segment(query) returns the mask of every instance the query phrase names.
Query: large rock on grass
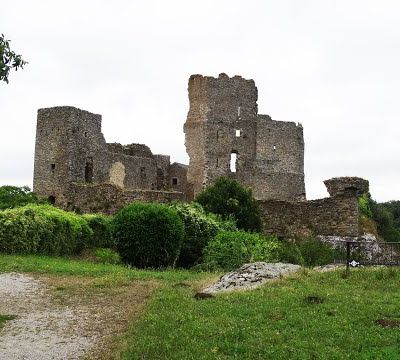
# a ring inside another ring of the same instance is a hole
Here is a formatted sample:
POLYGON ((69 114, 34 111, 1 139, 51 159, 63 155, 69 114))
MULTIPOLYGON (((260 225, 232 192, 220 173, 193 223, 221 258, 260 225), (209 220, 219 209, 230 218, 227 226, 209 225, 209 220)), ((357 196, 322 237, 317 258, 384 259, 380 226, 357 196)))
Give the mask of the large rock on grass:
POLYGON ((212 294, 220 292, 225 292, 239 290, 247 290, 256 288, 264 284, 269 281, 297 271, 301 269, 301 266, 292 264, 256 262, 254 263, 246 264, 235 271, 226 274, 220 278, 220 280, 200 292, 200 294, 212 294))

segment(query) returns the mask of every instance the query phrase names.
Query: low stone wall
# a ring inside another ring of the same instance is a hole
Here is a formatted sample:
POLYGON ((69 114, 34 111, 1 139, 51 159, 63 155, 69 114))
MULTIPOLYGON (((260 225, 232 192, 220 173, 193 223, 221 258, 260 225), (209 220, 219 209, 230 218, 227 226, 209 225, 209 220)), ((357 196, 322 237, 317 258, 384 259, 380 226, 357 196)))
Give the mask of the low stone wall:
POLYGON ((159 202, 164 203, 174 201, 184 201, 186 195, 180 192, 149 190, 123 190, 111 184, 92 184, 88 185, 76 184, 72 184, 70 187, 68 197, 68 202, 64 207, 69 210, 74 210, 81 213, 95 213, 114 214, 121 208, 128 203, 136 201, 153 202, 159 202))
POLYGON ((355 197, 338 196, 315 200, 307 201, 293 202, 273 200, 259 201, 259 203, 263 213, 265 225, 265 232, 282 236, 307 236, 312 234, 317 235, 359 236, 359 214, 357 198, 355 197))

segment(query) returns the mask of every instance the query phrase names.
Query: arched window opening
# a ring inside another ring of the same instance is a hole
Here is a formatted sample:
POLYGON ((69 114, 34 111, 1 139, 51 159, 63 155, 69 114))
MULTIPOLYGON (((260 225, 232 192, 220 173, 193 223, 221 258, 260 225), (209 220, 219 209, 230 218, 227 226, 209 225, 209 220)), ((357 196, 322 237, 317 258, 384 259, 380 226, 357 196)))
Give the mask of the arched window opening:
POLYGON ((232 152, 230 156, 230 171, 232 172, 236 172, 237 170, 237 155, 239 155, 235 152, 232 152))
POLYGON ((52 195, 48 197, 48 199, 49 203, 54 205, 56 200, 55 198, 56 197, 52 195))

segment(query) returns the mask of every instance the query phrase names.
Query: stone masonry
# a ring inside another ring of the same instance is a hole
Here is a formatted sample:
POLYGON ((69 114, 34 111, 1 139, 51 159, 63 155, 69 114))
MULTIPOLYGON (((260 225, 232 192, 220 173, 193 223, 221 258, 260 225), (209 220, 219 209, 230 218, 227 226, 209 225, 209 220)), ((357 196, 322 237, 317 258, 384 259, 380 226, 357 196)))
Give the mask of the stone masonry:
POLYGON ((190 159, 189 166, 177 163, 171 163, 169 155, 155 155, 146 145, 138 144, 124 145, 106 142, 101 131, 101 116, 69 106, 42 109, 38 110, 34 173, 34 191, 61 207, 82 212, 93 212, 114 213, 125 204, 134 201, 189 201, 203 189, 222 176, 233 178, 252 190, 263 211, 266 232, 286 236, 315 234, 325 236, 359 236, 359 218, 357 197, 368 191, 368 181, 355 177, 335 178, 325 181, 330 197, 306 202, 304 179, 304 151, 303 128, 299 123, 272 120, 270 116, 258 114, 257 98, 258 92, 253 80, 247 80, 239 76, 230 77, 221 73, 218 78, 196 75, 190 76, 188 88, 190 107, 184 127, 186 148, 190 159))
POLYGON ((304 169, 304 143, 302 126, 293 122, 274 121, 267 115, 259 115, 257 103, 258 92, 253 80, 247 80, 239 76, 229 77, 225 74, 220 74, 218 78, 192 75, 189 80, 189 94, 190 108, 184 128, 186 139, 186 147, 190 160, 188 175, 188 181, 193 184, 195 194, 222 176, 234 178, 246 186, 251 188, 256 199, 300 200, 305 200, 304 169))
MULTIPOLYGON (((87 186, 95 184, 98 192, 104 194, 136 190, 143 190, 138 199, 149 200, 162 198, 165 190, 165 199, 180 199, 185 200, 191 198, 191 188, 186 179, 187 167, 176 163, 170 165, 170 157, 166 155, 154 155, 146 145, 138 144, 123 145, 114 143, 107 144, 101 131, 101 115, 95 114, 69 106, 42 109, 38 110, 34 173, 34 191, 59 206, 69 209, 81 210, 76 204, 82 204, 83 199, 90 200, 86 199, 91 192, 87 186), (110 185, 116 190, 110 191, 110 185), (81 198, 75 197, 78 192, 81 198), (183 188, 187 193, 182 193, 183 188), (79 186, 83 188, 78 191, 79 186)), ((124 198, 125 194, 118 197, 124 198)))

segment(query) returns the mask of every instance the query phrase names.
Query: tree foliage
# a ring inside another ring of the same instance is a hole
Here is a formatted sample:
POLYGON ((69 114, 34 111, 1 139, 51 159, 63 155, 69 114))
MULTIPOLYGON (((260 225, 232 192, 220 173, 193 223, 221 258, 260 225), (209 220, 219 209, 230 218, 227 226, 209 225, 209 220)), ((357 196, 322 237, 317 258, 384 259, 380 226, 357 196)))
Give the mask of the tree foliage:
POLYGON ((378 234, 383 237, 385 241, 390 242, 400 242, 400 201, 394 201, 383 203, 378 203, 371 199, 370 202, 370 206, 373 220, 376 222, 377 226, 378 234))
POLYGON ((253 198, 251 190, 243 187, 240 183, 235 180, 225 178, 221 178, 216 181, 214 185, 210 186, 197 196, 196 201, 201 204, 206 211, 221 215, 225 220, 233 217, 236 221, 238 228, 248 231, 261 231, 262 227, 261 213, 257 201, 253 198))
POLYGON ((5 39, 4 35, 2 33, 0 36, 0 81, 5 81, 3 82, 9 83, 8 78, 10 70, 13 69, 18 70, 20 67, 21 69, 28 63, 23 60, 21 55, 16 54, 15 52, 11 50, 10 45, 10 40, 5 39))
POLYGON ((25 205, 31 203, 42 204, 47 202, 43 199, 39 198, 35 193, 31 192, 30 188, 26 186, 20 187, 12 186, 6 185, 8 186, 0 186, 0 210, 9 209, 25 205))

